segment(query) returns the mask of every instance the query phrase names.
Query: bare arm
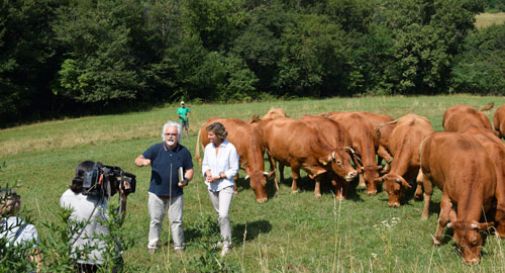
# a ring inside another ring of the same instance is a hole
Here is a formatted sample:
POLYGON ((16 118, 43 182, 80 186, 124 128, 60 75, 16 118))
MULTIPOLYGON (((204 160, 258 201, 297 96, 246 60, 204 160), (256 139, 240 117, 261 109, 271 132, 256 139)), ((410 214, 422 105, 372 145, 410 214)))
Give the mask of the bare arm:
POLYGON ((42 271, 42 256, 41 251, 37 248, 33 250, 33 254, 29 256, 30 261, 35 262, 36 264, 37 269, 36 270, 37 273, 41 273, 42 271))

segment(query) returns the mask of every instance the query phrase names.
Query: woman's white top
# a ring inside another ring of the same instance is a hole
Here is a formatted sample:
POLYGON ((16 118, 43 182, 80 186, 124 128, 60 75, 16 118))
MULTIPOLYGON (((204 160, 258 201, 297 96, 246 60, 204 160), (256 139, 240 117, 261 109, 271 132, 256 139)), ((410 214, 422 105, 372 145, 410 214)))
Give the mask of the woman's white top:
POLYGON ((204 177, 207 170, 211 170, 212 176, 218 176, 221 172, 225 173, 226 178, 220 179, 211 183, 205 182, 207 185, 209 190, 216 192, 234 185, 234 176, 239 172, 239 156, 234 145, 226 140, 225 140, 219 145, 219 149, 217 153, 214 144, 210 143, 205 147, 204 156, 202 166, 202 170, 204 177))

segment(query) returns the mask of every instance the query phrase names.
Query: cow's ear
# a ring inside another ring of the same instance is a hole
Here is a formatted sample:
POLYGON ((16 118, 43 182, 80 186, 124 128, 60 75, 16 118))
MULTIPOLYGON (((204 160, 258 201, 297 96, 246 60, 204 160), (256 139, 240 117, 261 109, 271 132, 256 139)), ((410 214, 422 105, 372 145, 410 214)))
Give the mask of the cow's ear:
POLYGON ((329 154, 328 156, 319 158, 318 161, 324 166, 326 166, 332 159, 333 154, 329 154))
POLYGON ((397 176, 395 180, 395 182, 396 182, 405 187, 410 189, 411 188, 413 187, 402 177, 401 176, 397 176))

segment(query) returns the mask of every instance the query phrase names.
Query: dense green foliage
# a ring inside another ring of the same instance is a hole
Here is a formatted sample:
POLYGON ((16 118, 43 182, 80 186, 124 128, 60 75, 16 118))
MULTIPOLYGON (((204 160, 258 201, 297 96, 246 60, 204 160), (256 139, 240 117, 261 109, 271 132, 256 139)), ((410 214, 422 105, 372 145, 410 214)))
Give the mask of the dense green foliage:
MULTIPOLYGON (((434 94, 452 91, 470 91, 482 94, 496 93, 497 85, 482 79, 468 83, 476 72, 460 67, 480 47, 465 37, 484 35, 498 43, 499 36, 474 31, 474 16, 485 9, 500 9, 503 1, 467 0, 328 0, 318 1, 270 0, 266 1, 244 0, 169 0, 85 1, 71 0, 59 1, 5 0, 0 2, 0 121, 9 122, 72 113, 94 112, 119 107, 123 109, 133 106, 150 105, 185 99, 209 101, 246 101, 266 97, 324 97, 369 94, 434 94)), ((478 67, 494 75, 504 68, 495 62, 491 68, 484 62, 478 67)))

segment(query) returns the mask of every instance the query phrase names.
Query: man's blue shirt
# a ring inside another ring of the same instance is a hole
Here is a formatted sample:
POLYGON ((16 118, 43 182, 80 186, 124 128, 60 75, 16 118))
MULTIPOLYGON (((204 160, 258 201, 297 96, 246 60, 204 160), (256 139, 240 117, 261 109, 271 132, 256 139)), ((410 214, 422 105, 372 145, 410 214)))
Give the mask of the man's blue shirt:
POLYGON ((193 168, 192 158, 190 152, 183 146, 179 144, 172 150, 168 149, 165 143, 159 143, 153 145, 146 150, 143 154, 144 157, 151 160, 151 164, 152 170, 149 191, 159 196, 171 196, 173 197, 183 195, 183 190, 178 185, 179 180, 178 169, 182 166, 183 173, 187 170, 193 168))

